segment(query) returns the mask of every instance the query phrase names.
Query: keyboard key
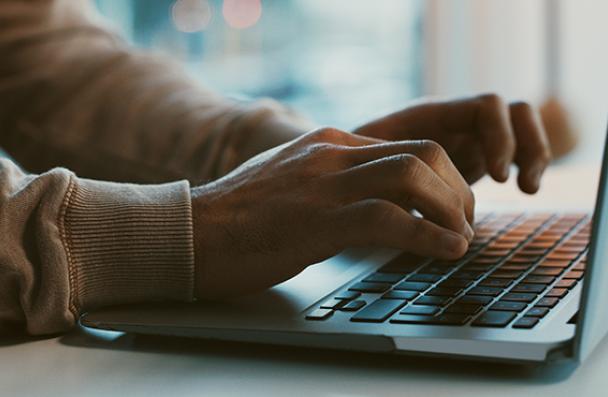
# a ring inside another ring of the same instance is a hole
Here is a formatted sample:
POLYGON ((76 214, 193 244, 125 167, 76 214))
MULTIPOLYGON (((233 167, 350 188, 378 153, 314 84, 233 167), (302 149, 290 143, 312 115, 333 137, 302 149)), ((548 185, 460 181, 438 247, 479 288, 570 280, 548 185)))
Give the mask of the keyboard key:
POLYGON ((553 307, 558 303, 558 299, 553 297, 547 297, 545 298, 541 298, 536 304, 536 306, 545 307, 553 307))
POLYGON ((309 313, 306 317, 306 319, 310 320, 314 320, 318 321, 327 319, 328 318, 333 314, 333 310, 329 309, 317 309, 309 313))
POLYGON ((549 276, 527 276, 523 281, 524 283, 531 284, 551 284, 555 279, 555 277, 549 276))
POLYGON ((419 298, 413 303, 420 305, 442 306, 444 306, 450 299, 449 297, 435 296, 423 296, 419 298))
POLYGON ((505 250, 499 249, 486 249, 479 254, 480 257, 499 257, 501 258, 506 256, 510 254, 511 250, 509 249, 505 250))
POLYGON ((575 245, 574 246, 570 245, 561 245, 556 248, 556 249, 552 251, 559 254, 564 254, 577 253, 577 254, 584 250, 585 246, 575 245))
POLYGON ((571 261, 563 261, 549 260, 545 260, 538 264, 539 268, 566 268, 570 265, 571 261))
POLYGON ((577 258, 578 254, 579 253, 570 253, 566 254, 554 253, 550 253, 547 257, 548 260, 573 260, 577 258))
POLYGON ((565 279, 574 279, 579 280, 583 278, 584 273, 585 272, 581 271, 572 270, 568 272, 562 277, 565 279))
POLYGON ((498 270, 493 272, 490 276, 494 278, 500 278, 515 279, 521 276, 524 273, 521 271, 512 271, 498 270))
POLYGON ((349 287, 349 291, 367 292, 376 293, 380 293, 384 292, 390 288, 390 284, 382 283, 358 282, 349 287))
POLYGON ((417 265, 410 268, 411 267, 398 266, 390 265, 390 264, 384 266, 377 270, 377 273, 388 274, 397 274, 406 275, 410 274, 415 271, 418 267, 417 265))
POLYGON ((580 262, 571 269, 575 270, 584 271, 586 267, 585 263, 580 262))
POLYGON ((511 290, 511 292, 533 293, 537 294, 543 291, 548 286, 541 284, 527 284, 521 283, 514 286, 511 290))
POLYGON ((432 285, 428 283, 416 282, 412 282, 406 281, 397 285, 394 289, 399 290, 421 291, 423 291, 427 289, 432 285))
POLYGON ((537 268, 531 273, 532 275, 547 276, 557 276, 562 273, 563 269, 561 268, 537 268))
MULTIPOLYGON (((435 267, 442 267, 448 269, 452 269, 456 267, 460 264, 461 260, 451 261, 443 261, 437 260, 426 266, 435 267)), ((432 272, 427 272, 430 273, 432 272)))
POLYGON ((563 288, 573 288, 576 284, 578 280, 574 279, 562 279, 555 284, 556 287, 563 288))
POLYGON ((504 327, 512 321, 516 316, 516 314, 511 312, 493 311, 487 311, 477 318, 472 324, 474 326, 500 327, 504 327))
POLYGON ((537 262, 540 257, 541 256, 520 256, 516 255, 509 259, 509 263, 518 264, 532 264, 537 262))
MULTIPOLYGON (((452 267, 443 266, 439 266, 434 264, 424 266, 420 271, 422 273, 427 274, 440 275, 444 275, 452 271, 452 267)), ((419 281, 423 281, 421 280, 416 280, 419 281)))
POLYGON ((474 280, 478 279, 485 274, 485 272, 477 271, 458 271, 451 275, 451 278, 456 279, 463 279, 474 280))
POLYGON ((404 301, 388 299, 379 299, 372 303, 362 310, 353 316, 350 320, 356 322, 383 322, 399 309, 404 306, 406 302, 404 301))
POLYGON ((339 310, 344 311, 357 311, 364 307, 366 304, 366 302, 362 300, 355 300, 347 303, 343 306, 339 308, 339 310))
POLYGON ((375 273, 366 277, 363 281, 366 282, 389 283, 393 284, 402 280, 405 276, 404 274, 392 273, 375 273))
POLYGON ((470 265, 494 265, 499 262, 502 258, 492 257, 477 257, 470 262, 464 265, 467 267, 470 265))
POLYGON ((528 270, 531 266, 532 265, 526 264, 510 264, 507 260, 506 264, 504 264, 499 268, 500 270, 511 271, 518 271, 520 272, 528 270))
POLYGON ((561 298, 567 294, 568 293, 568 289, 566 288, 554 288, 545 294, 546 297, 552 297, 561 298))
POLYGON ((334 297, 334 299, 343 300, 350 300, 355 299, 361 295, 361 293, 360 292, 352 291, 343 291, 334 297))
POLYGON ((460 279, 454 279, 448 278, 448 279, 438 284, 439 287, 456 287, 465 288, 474 283, 470 280, 460 279))
POLYGON ((463 266, 464 270, 469 271, 473 271, 486 272, 494 268, 495 264, 488 264, 468 263, 470 264, 466 264, 463 266))
POLYGON ((384 299, 393 299, 412 300, 417 297, 420 293, 413 291, 397 291, 393 290, 388 292, 381 297, 384 299))
POLYGON ((522 317, 513 324, 513 328, 529 329, 534 327, 539 321, 539 317, 522 317))
POLYGON ((331 298, 321 304, 320 307, 323 309, 336 309, 347 303, 349 301, 344 300, 340 300, 333 298, 331 298))
POLYGON ((537 295, 529 293, 507 293, 501 298, 502 300, 520 302, 524 302, 529 303, 536 299, 537 295))
POLYGON ((547 250, 548 249, 540 248, 535 249, 531 248, 526 248, 518 251, 518 254, 522 255, 535 256, 541 256, 545 254, 547 250))
POLYGON ((447 325, 464 325, 469 317, 468 315, 456 314, 446 314, 435 317, 430 316, 412 315, 400 314, 394 317, 389 321, 392 323, 420 324, 447 325))
POLYGON ((440 287, 436 287, 426 293, 426 295, 431 296, 442 296, 453 297, 457 295, 463 291, 462 288, 440 287))
POLYGON ((500 288, 490 287, 483 287, 479 286, 481 287, 475 287, 468 291, 468 294, 475 295, 480 295, 493 296, 493 297, 497 296, 504 291, 500 288))
POLYGON ((455 302, 458 304, 475 304, 486 305, 490 303, 493 299, 492 297, 484 296, 483 296, 464 295, 455 302))
POLYGON ((434 283, 442 279, 442 277, 438 275, 434 274, 414 274, 407 279, 407 281, 421 282, 430 283, 434 283))
POLYGON ((555 243, 551 242, 543 242, 537 241, 539 242, 532 242, 525 245, 526 248, 544 249, 548 249, 553 247, 555 243))
POLYGON ((390 319, 390 323, 407 324, 430 324, 434 320, 432 316, 416 315, 399 314, 390 319))
POLYGON ((512 280, 506 279, 488 278, 483 280, 477 285, 481 286, 485 286, 503 288, 509 286, 512 282, 512 280))
POLYGON ((549 309, 544 307, 536 307, 536 306, 528 310, 525 314, 525 316, 535 317, 539 317, 541 318, 545 316, 549 311, 549 309))
POLYGON ((444 313, 452 313, 467 314, 471 315, 475 314, 480 311, 483 307, 483 305, 477 304, 459 304, 455 303, 447 307, 447 308, 444 313))
POLYGON ((410 305, 400 312, 401 314, 422 315, 433 315, 437 314, 440 310, 438 307, 432 306, 414 305, 410 305))
POLYGON ((463 325, 467 322, 470 317, 469 315, 463 314, 450 313, 448 314, 443 314, 439 316, 434 318, 433 324, 442 325, 463 325))
POLYGON ((492 310, 519 312, 523 310, 527 307, 527 303, 517 302, 503 301, 498 301, 489 308, 492 310))

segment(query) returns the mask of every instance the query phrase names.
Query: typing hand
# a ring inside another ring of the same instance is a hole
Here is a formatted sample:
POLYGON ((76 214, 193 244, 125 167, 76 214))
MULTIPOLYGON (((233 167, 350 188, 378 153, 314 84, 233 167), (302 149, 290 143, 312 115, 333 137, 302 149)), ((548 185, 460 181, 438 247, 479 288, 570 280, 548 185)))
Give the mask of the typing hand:
POLYGON ((347 247, 358 246, 393 247, 421 255, 445 259, 456 259, 464 254, 473 235, 471 227, 474 210, 473 195, 468 185, 441 147, 430 141, 388 142, 326 128, 313 132, 254 157, 224 177, 192 191, 196 258, 196 293, 199 298, 218 298, 260 290, 295 276, 309 265, 335 255, 347 247), (424 220, 410 215, 410 209, 415 209, 424 215, 424 220))
POLYGON ((449 101, 429 102, 410 107, 369 123, 357 129, 355 133, 360 135, 394 141, 413 139, 430 139, 443 146, 458 169, 470 185, 488 173, 495 181, 503 182, 508 179, 510 166, 514 162, 519 168, 518 184, 521 190, 527 193, 535 193, 539 188, 541 177, 550 160, 551 155, 546 135, 539 115, 528 103, 520 102, 506 104, 498 95, 488 94, 475 97, 449 101))

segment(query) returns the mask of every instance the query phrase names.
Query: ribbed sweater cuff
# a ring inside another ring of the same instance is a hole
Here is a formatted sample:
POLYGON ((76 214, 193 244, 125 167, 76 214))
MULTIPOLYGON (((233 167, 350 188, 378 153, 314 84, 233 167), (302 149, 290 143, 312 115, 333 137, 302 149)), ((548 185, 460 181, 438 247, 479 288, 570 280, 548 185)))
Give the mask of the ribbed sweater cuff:
POLYGON ((187 181, 161 185, 137 185, 100 182, 74 178, 67 193, 63 214, 63 236, 68 256, 71 309, 75 315, 86 309, 108 305, 165 300, 190 301, 193 297, 194 255, 190 191, 187 181))

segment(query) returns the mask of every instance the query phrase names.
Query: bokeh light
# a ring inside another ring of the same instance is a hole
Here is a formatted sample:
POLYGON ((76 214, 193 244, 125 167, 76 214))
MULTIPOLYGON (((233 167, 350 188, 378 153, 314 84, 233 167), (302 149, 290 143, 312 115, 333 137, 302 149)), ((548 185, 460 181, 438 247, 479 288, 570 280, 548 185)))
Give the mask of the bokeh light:
POLYGON ((193 33, 201 31, 208 27, 212 19, 212 7, 208 0, 177 0, 172 7, 172 21, 177 30, 187 33, 193 33))
POLYGON ((224 0, 223 5, 223 15, 228 25, 233 28, 238 29, 245 29, 253 26, 260 20, 262 13, 262 7, 261 0, 224 0))

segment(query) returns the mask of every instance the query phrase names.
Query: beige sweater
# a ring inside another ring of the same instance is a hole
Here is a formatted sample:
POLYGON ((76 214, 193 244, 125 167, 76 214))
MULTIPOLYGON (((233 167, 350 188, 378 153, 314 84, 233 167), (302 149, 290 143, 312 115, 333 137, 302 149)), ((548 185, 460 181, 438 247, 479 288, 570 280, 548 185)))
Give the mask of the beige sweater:
POLYGON ((28 173, 9 160, 0 160, 0 333, 12 331, 40 334, 62 332, 74 325, 83 310, 104 305, 144 301, 193 299, 194 251, 189 184, 214 179, 232 169, 248 157, 289 138, 300 121, 276 103, 265 101, 248 105, 238 104, 207 92, 185 75, 182 69, 159 57, 133 52, 100 24, 89 3, 83 0, 1 0, 0 5, 0 144, 28 173))

